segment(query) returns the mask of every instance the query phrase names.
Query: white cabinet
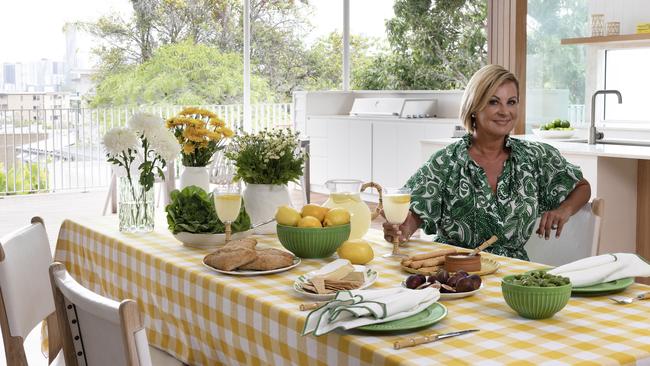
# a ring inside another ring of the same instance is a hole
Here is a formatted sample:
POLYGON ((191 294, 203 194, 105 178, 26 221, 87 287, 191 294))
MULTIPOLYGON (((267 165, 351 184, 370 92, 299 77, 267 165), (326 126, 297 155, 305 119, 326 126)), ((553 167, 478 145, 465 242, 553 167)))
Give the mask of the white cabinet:
POLYGON ((435 124, 400 122, 373 122, 373 180, 387 187, 401 187, 416 171, 422 164, 420 147, 422 139, 452 137, 454 124, 435 124))
POLYGON ((311 182, 317 190, 327 179, 356 179, 366 182, 371 180, 388 187, 401 187, 421 165, 420 152, 420 141, 429 138, 440 138, 452 136, 455 124, 447 121, 441 123, 431 122, 382 121, 352 118, 319 117, 309 116, 306 121, 305 132, 310 139, 310 164, 311 182))
POLYGON ((311 183, 315 185, 323 185, 328 179, 358 179, 364 181, 371 181, 372 130, 371 122, 366 120, 351 120, 336 118, 325 118, 307 117, 305 134, 310 137, 310 165, 311 183))

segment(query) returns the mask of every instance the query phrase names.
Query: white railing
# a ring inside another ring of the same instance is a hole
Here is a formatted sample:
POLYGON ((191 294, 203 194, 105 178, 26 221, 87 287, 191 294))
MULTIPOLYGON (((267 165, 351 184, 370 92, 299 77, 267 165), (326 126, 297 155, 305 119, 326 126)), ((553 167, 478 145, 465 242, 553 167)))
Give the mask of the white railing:
MULTIPOLYGON (((136 111, 145 111, 159 115, 164 118, 172 116, 181 110, 182 106, 151 106, 138 108, 59 109, 13 110, 0 110, 0 195, 79 190, 106 187, 110 184, 110 165, 105 161, 105 157, 101 144, 101 137, 109 128, 125 125, 129 117, 136 111)), ((256 131, 265 128, 292 127, 291 104, 259 104, 251 106, 251 130, 256 131)), ((201 107, 213 111, 226 121, 227 126, 238 130, 243 128, 243 105, 206 105, 201 107)))

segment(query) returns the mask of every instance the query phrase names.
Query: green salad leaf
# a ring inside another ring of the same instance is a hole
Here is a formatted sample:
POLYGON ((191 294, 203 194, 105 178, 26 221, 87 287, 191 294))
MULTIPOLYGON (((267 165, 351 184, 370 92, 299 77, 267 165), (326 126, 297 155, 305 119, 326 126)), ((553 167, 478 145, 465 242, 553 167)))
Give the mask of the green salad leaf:
MULTIPOLYGON (((171 203, 165 207, 167 214, 167 219, 169 230, 174 234, 179 232, 200 233, 225 233, 225 225, 219 220, 214 207, 214 201, 212 195, 207 193, 201 188, 194 186, 189 186, 180 191, 176 190, 171 192, 171 203)), ((250 218, 246 211, 243 202, 242 203, 239 216, 231 225, 233 232, 239 232, 249 230, 251 226, 250 218)))

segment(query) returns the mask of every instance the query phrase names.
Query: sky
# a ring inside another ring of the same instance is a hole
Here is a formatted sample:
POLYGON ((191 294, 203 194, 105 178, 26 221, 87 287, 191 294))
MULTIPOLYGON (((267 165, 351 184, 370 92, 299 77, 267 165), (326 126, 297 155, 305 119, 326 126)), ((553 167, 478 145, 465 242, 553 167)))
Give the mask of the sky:
MULTIPOLYGON (((43 58, 64 61, 65 39, 62 30, 64 23, 71 21, 92 21, 112 11, 131 15, 132 9, 130 0, 2 0, 3 4, 0 21, 0 62, 20 62, 35 61, 43 58)), ((350 0, 351 32, 378 37, 384 35, 384 19, 392 17, 392 8, 393 0, 350 0)), ((316 35, 326 34, 335 29, 342 30, 342 0, 309 0, 316 9, 314 21, 316 35)))

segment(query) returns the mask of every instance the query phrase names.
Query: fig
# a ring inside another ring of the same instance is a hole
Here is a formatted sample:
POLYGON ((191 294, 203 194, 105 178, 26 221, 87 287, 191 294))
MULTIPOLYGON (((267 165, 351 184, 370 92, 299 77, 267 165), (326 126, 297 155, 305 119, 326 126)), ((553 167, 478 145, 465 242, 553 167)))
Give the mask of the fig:
POLYGON ((449 274, 446 270, 442 269, 440 269, 433 275, 429 277, 429 282, 433 282, 437 281, 443 284, 446 284, 449 278, 449 274))
POLYGON ((441 283, 438 281, 436 281, 431 284, 432 289, 433 288, 440 289, 441 287, 441 283))
POLYGON ((405 283, 407 288, 411 289, 415 289, 417 288, 426 282, 426 277, 423 275, 415 274, 417 275, 412 275, 408 276, 405 283))
POLYGON ((441 288, 439 289, 441 293, 454 293, 457 291, 452 287, 450 286, 445 284, 441 284, 441 288))
POLYGON ((447 285, 454 287, 456 287, 457 282, 462 278, 464 278, 468 276, 468 274, 467 273, 463 271, 458 271, 460 272, 457 272, 447 280, 447 285))
POLYGON ((476 274, 475 274, 468 276, 472 281, 472 286, 473 290, 476 290, 480 288, 482 281, 480 276, 476 274))

